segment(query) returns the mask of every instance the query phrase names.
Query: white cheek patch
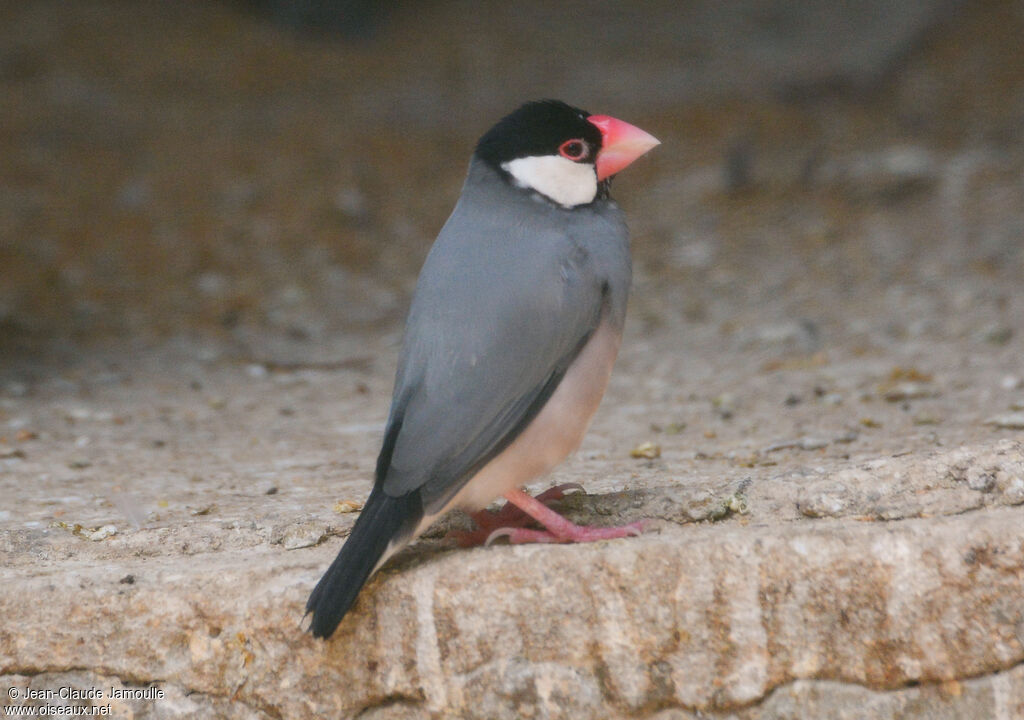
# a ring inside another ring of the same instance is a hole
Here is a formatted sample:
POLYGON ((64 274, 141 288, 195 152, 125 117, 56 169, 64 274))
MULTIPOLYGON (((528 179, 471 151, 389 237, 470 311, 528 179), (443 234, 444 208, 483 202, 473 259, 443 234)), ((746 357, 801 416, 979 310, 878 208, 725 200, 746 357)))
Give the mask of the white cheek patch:
POLYGON ((562 206, 568 208, 592 202, 597 194, 598 187, 595 167, 591 164, 574 162, 558 155, 525 157, 502 163, 502 168, 509 173, 519 186, 534 190, 562 206))

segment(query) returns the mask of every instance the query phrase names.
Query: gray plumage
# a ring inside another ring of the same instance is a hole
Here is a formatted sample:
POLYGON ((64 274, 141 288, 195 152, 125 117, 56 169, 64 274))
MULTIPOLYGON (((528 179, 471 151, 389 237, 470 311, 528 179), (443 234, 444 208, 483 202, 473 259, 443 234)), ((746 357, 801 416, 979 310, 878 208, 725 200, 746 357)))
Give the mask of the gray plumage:
POLYGON ((510 442, 552 391, 582 347, 603 320, 621 332, 631 277, 627 227, 615 202, 602 199, 584 208, 564 209, 510 186, 482 161, 473 161, 459 202, 428 255, 415 292, 399 362, 389 426, 402 419, 389 466, 383 476, 383 491, 392 497, 419 490, 426 514, 437 514, 485 461, 510 442))

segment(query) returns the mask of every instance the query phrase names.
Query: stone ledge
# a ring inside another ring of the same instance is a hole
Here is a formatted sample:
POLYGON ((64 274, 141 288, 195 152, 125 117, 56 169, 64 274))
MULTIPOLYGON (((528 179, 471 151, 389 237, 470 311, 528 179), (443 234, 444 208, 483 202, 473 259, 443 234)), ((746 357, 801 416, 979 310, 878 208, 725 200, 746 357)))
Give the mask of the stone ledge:
MULTIPOLYGON (((1024 508, 990 508, 958 516, 882 523, 845 520, 803 521, 779 525, 730 523, 663 527, 660 533, 629 540, 572 547, 496 547, 437 553, 427 542, 386 569, 370 586, 331 642, 315 641, 299 629, 303 601, 338 545, 291 552, 268 547, 198 556, 185 568, 176 558, 124 558, 115 562, 81 562, 53 568, 5 570, 0 600, 0 674, 19 677, 82 670, 132 683, 163 682, 216 698, 230 698, 268 717, 355 716, 366 709, 410 703, 427 717, 614 716, 645 717, 665 708, 755 718, 758 704, 824 707, 831 683, 858 686, 871 697, 888 690, 926 692, 914 685, 945 684, 1007 672, 1000 686, 1011 706, 1022 693, 1019 666, 1024 656, 1024 508), (135 584, 118 582, 131 573, 135 584)), ((975 701, 937 694, 959 704, 975 701)), ((854 708, 836 695, 836 707, 854 708)))

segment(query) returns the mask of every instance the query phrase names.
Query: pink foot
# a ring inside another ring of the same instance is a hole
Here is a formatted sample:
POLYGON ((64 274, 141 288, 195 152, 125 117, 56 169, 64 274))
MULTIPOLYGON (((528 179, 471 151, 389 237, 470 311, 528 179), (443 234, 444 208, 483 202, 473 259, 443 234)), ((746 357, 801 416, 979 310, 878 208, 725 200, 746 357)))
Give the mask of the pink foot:
POLYGON ((545 527, 544 531, 513 527, 505 527, 494 530, 486 539, 487 544, 500 537, 507 537, 512 544, 535 543, 560 543, 589 542, 640 535, 647 525, 644 520, 617 527, 600 527, 578 526, 549 508, 537 499, 519 490, 515 490, 505 494, 505 498, 513 505, 545 527))
MULTIPOLYGON (((454 538, 460 547, 468 547, 489 544, 493 535, 501 529, 518 528, 532 520, 531 516, 510 501, 497 511, 482 510, 471 515, 478 528, 472 531, 452 531, 449 535, 454 538)), ((540 504, 552 513, 543 503, 561 500, 569 490, 585 491, 583 486, 577 483, 565 483, 551 488, 530 499, 540 504)))

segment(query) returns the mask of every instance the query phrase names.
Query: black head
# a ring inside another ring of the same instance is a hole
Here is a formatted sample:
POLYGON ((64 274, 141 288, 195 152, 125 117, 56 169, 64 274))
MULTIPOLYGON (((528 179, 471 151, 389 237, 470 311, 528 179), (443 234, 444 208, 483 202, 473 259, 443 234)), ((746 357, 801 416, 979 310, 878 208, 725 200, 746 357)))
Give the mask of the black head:
POLYGON ((500 172, 503 163, 525 157, 538 156, 561 155, 576 162, 585 162, 593 164, 602 144, 602 135, 599 129, 587 120, 590 113, 556 100, 543 100, 526 103, 501 120, 480 139, 475 154, 500 172))
POLYGON ((598 181, 596 164, 603 145, 603 131, 591 121, 589 113, 557 100, 542 100, 525 104, 501 120, 482 137, 477 146, 476 157, 492 168, 510 185, 522 191, 533 192, 560 206, 567 208, 588 204, 597 199, 607 198, 610 179, 598 181))

